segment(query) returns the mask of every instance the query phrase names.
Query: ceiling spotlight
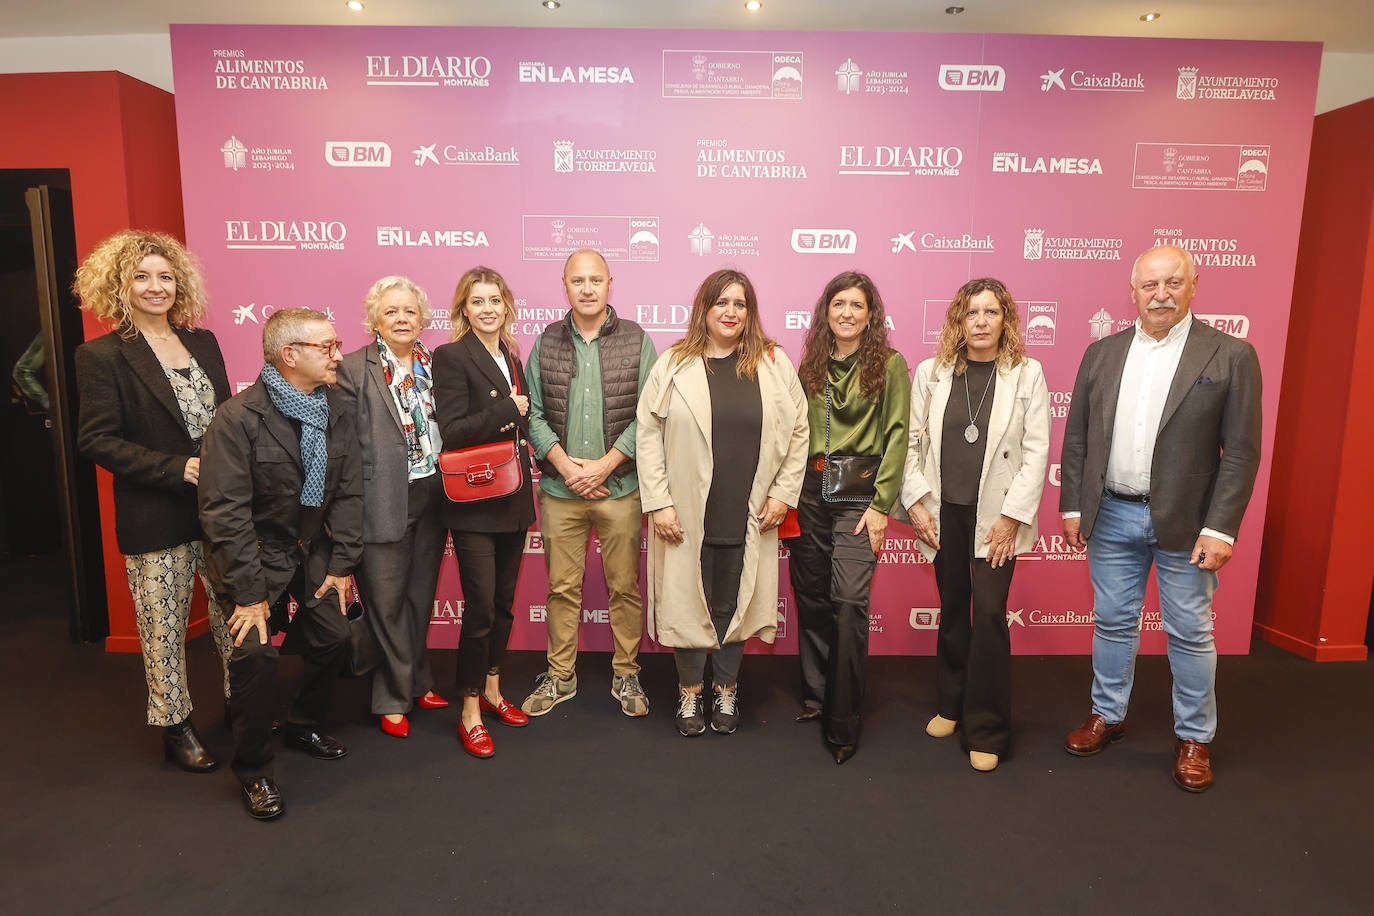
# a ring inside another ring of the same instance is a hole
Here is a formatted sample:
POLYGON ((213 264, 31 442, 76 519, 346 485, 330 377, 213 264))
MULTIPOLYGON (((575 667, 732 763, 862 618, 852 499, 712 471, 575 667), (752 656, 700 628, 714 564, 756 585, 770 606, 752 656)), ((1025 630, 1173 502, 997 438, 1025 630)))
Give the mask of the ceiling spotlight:
POLYGON ((965 7, 959 6, 950 6, 945 9, 945 12, 950 15, 958 15, 965 11, 965 7))
POLYGON ((1162 17, 1162 14, 1157 12, 1152 12, 1141 15, 1139 19, 1144 22, 1152 22, 1162 17))
POLYGON ((760 10, 762 6, 761 0, 748 0, 744 5, 747 11, 756 12, 760 10))
POLYGON ((359 0, 348 0, 345 5, 349 9, 355 12, 361 12, 365 7, 364 3, 359 0))
POLYGON ((540 4, 548 10, 556 10, 562 5, 558 0, 545 0, 540 4))

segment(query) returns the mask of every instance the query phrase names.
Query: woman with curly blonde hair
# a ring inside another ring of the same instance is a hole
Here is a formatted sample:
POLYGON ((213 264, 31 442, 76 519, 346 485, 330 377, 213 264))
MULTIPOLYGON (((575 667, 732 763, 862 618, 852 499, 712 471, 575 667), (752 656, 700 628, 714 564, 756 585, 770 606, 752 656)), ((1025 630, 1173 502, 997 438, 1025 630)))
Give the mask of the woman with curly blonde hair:
MULTIPOLYGON (((87 458, 114 474, 115 527, 132 594, 149 693, 147 724, 163 727, 164 756, 191 772, 210 772, 218 763, 204 746, 189 717, 193 708, 186 679, 184 643, 195 576, 199 573, 205 586, 211 630, 222 659, 226 662, 233 643, 206 577, 203 543, 196 502, 200 441, 219 404, 231 395, 223 358, 213 333, 195 327, 205 312, 206 296, 197 263, 177 239, 162 233, 130 230, 103 240, 79 267, 73 286, 84 308, 113 326, 111 332, 82 344, 74 355, 80 406, 76 442, 87 458)), ((226 665, 225 696, 229 688, 226 665)))
POLYGON ((933 563, 941 604, 936 658, 938 711, 925 728, 932 737, 946 737, 959 731, 973 769, 991 771, 1008 748, 1010 729, 1010 639, 1005 610, 1016 556, 1032 549, 1037 536, 1036 519, 1046 474, 1050 423, 1046 382, 1039 362, 1024 355, 1016 305, 1006 287, 994 278, 969 280, 958 292, 948 308, 937 354, 917 367, 911 404, 910 435, 902 494, 922 553, 933 563))
POLYGON ((888 345, 884 304, 873 281, 865 274, 849 271, 832 278, 816 303, 798 374, 808 399, 809 435, 808 459, 798 509, 800 536, 791 542, 790 575, 800 623, 799 657, 802 676, 802 709, 797 721, 821 720, 823 737, 836 763, 843 764, 856 753, 866 680, 870 590, 890 511, 897 507, 907 443, 910 384, 905 358, 888 345))

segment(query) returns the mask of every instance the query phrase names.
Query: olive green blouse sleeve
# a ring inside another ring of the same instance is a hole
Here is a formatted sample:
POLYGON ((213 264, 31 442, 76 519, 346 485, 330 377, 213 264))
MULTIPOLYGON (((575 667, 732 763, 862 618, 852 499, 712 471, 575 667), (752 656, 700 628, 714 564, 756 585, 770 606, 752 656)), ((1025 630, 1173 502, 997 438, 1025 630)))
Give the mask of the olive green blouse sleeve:
POLYGON ((875 496, 871 504, 873 508, 887 515, 891 512, 900 494, 908 443, 908 431, 911 391, 911 384, 906 361, 900 353, 893 350, 887 362, 885 384, 877 418, 881 426, 880 433, 883 445, 881 462, 875 483, 875 496))

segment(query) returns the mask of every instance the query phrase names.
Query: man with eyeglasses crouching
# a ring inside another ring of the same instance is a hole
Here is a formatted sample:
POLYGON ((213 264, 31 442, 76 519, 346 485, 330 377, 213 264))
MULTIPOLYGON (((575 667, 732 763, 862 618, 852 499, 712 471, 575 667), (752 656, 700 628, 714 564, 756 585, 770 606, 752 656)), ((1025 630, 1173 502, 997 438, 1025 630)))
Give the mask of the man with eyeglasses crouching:
POLYGON ((236 747, 232 766, 243 787, 243 800, 251 816, 266 821, 285 810, 275 779, 271 738, 278 649, 269 641, 272 632, 287 629, 286 648, 301 654, 304 665, 300 689, 283 724, 283 742, 320 759, 336 760, 346 755, 345 746, 322 732, 333 686, 349 652, 346 599, 350 575, 362 555, 363 507, 361 454, 352 421, 332 390, 341 356, 338 338, 326 316, 308 308, 277 310, 262 327, 265 363, 255 384, 222 404, 203 439, 198 506, 209 549, 207 560, 210 579, 223 607, 234 609, 228 621, 234 644, 229 663, 231 689, 230 712, 236 747), (287 625, 287 596, 294 597, 299 609, 287 625))

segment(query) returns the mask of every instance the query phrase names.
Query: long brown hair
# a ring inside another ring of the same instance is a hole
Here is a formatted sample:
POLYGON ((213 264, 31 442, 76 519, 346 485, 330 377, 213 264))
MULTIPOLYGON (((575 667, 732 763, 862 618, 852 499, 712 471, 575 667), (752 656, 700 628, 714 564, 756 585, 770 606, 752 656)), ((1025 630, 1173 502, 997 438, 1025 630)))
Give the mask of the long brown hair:
POLYGON ((853 288, 862 291, 868 303, 869 321, 860 341, 857 358, 860 369, 860 393, 870 399, 877 397, 884 388, 887 362, 892 351, 888 344, 885 309, 875 284, 866 274, 847 270, 831 279, 816 303, 805 343, 798 375, 808 396, 816 396, 825 390, 827 364, 835 345, 835 339, 829 325, 828 315, 830 303, 838 293, 853 288))
POLYGON ((760 359, 776 346, 776 342, 765 335, 759 315, 757 297, 752 283, 744 273, 731 269, 722 269, 710 274, 699 287, 695 295, 686 337, 674 344, 671 349, 675 365, 695 357, 704 357, 709 338, 706 316, 728 286, 738 283, 743 289, 746 308, 744 324, 737 347, 737 375, 742 378, 754 378, 760 359))
POLYGON ((953 366, 955 375, 961 375, 967 370, 967 340, 964 332, 965 320, 972 298, 985 291, 993 293, 1002 309, 1002 328, 995 365, 1000 373, 1022 364, 1026 358, 1020 334, 1020 319, 1015 301, 1003 283, 993 278, 979 278, 968 281, 960 288, 949 306, 940 336, 938 349, 935 358, 935 367, 946 365, 953 366))
POLYGON ((505 306, 505 315, 499 335, 513 354, 519 352, 513 333, 515 317, 515 304, 510 290, 501 274, 493 269, 483 266, 476 266, 465 272, 460 279, 454 293, 450 315, 453 328, 451 341, 457 341, 471 331, 471 325, 466 313, 466 301, 476 283, 485 283, 495 285, 499 291, 505 306))

